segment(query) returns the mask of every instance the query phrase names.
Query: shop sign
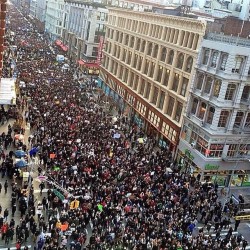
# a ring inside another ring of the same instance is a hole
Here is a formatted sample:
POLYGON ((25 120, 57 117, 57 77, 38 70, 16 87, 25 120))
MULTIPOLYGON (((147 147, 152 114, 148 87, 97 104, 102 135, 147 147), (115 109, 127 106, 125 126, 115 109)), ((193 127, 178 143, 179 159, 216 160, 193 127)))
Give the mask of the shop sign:
POLYGON ((205 170, 218 170, 219 169, 219 165, 215 165, 207 164, 205 166, 205 170))
POLYGON ((194 160, 194 156, 192 155, 190 150, 189 149, 185 149, 184 154, 185 152, 185 156, 187 156, 190 160, 194 160))
POLYGON ((243 182, 242 185, 243 187, 247 187, 245 186, 249 187, 250 186, 250 182, 243 182))
POLYGON ((53 189, 53 193, 61 200, 63 201, 65 199, 64 195, 57 190, 55 189, 53 189))

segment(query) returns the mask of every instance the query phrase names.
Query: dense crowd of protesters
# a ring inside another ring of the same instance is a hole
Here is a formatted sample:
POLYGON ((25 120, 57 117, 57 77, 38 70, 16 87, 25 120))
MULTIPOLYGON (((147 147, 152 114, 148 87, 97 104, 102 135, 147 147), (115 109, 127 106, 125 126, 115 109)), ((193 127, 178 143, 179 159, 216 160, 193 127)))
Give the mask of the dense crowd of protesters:
MULTIPOLYGON (((201 184, 200 177, 181 172, 172 157, 172 152, 167 149, 155 149, 153 140, 146 136, 133 122, 127 123, 125 117, 120 116, 115 119, 107 114, 101 104, 101 95, 93 93, 93 81, 84 89, 74 75, 76 68, 69 62, 70 69, 62 70, 63 64, 56 61, 56 55, 62 52, 43 35, 38 33, 33 25, 22 17, 14 6, 10 6, 9 17, 10 23, 8 28, 15 33, 11 41, 16 46, 6 54, 7 59, 3 73, 8 77, 12 72, 10 59, 16 63, 18 81, 25 82, 21 86, 17 106, 18 110, 24 113, 25 123, 30 125, 32 135, 27 146, 21 143, 17 146, 28 153, 30 148, 36 148, 40 150, 30 157, 38 157, 38 173, 47 177, 50 184, 40 183, 39 187, 42 195, 45 187, 49 188, 46 194, 38 204, 35 199, 33 185, 28 193, 22 190, 29 188, 27 183, 22 187, 17 187, 15 179, 19 172, 13 161, 13 151, 3 156, 1 171, 12 179, 12 217, 18 208, 21 214, 21 220, 19 225, 7 220, 7 211, 0 223, 2 230, 2 237, 7 243, 16 235, 17 249, 32 237, 37 249, 137 249, 169 250, 186 249, 194 250, 231 249, 244 249, 247 245, 246 241, 234 235, 230 220, 228 216, 229 212, 237 215, 239 209, 231 200, 224 206, 218 200, 218 185, 209 186, 208 183, 201 184), (65 198, 61 199, 53 192, 57 187, 65 198), (226 237, 221 237, 220 233, 223 228, 229 228, 226 237), (197 222, 205 223, 204 229, 197 230, 197 222), (145 138, 141 142, 138 138, 145 138), (216 236, 211 236, 212 231, 216 236)), ((24 133, 24 131, 12 131, 11 126, 7 135, 2 134, 1 139, 6 150, 11 145, 14 133, 24 133)), ((3 123, 8 122, 8 112, 2 108, 0 114, 3 123)), ((238 221, 233 228, 237 231, 238 221)))

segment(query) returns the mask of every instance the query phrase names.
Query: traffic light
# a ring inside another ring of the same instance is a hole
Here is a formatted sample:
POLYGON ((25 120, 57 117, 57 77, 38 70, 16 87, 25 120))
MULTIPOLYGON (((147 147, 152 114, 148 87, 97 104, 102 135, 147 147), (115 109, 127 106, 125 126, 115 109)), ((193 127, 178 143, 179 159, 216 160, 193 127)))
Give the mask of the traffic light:
POLYGON ((75 200, 70 203, 70 209, 75 209, 79 207, 79 201, 75 199, 75 200))

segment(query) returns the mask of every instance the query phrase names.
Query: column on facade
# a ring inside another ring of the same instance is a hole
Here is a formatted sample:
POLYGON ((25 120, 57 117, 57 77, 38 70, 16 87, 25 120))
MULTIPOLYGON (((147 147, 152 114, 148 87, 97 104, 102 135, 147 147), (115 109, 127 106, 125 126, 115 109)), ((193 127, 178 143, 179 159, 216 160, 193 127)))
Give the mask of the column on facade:
POLYGON ((182 46, 185 47, 187 47, 189 35, 190 33, 187 31, 185 31, 184 39, 183 42, 182 46))
POLYGON ((231 131, 233 130, 233 128, 235 120, 238 110, 232 110, 232 113, 230 117, 229 116, 230 119, 228 121, 228 130, 231 131))
POLYGON ((171 28, 170 38, 169 42, 172 43, 173 43, 175 30, 174 28, 171 28))
POLYGON ((180 31, 178 39, 177 44, 181 46, 182 45, 185 34, 185 31, 181 30, 180 31))
POLYGON ((167 32, 167 27, 164 27, 163 30, 162 34, 160 39, 164 41, 165 41, 165 39, 167 32))
POLYGON ((162 110, 163 114, 166 114, 168 106, 167 103, 168 105, 169 99, 169 94, 166 90, 165 95, 165 99, 163 107, 163 112, 162 110))
POLYGON ((148 81, 151 85, 149 96, 149 98, 148 99, 150 103, 153 97, 154 87, 154 86, 153 82, 148 81))
POLYGON ((133 73, 129 68, 128 70, 128 78, 127 83, 130 87, 131 86, 132 89, 133 81, 131 84, 131 78, 133 73))
POLYGON ((245 84, 238 84, 237 90, 235 98, 235 104, 240 104, 242 96, 243 91, 245 86, 245 84))
POLYGON ((151 23, 150 22, 148 31, 147 35, 151 36, 153 27, 153 24, 151 23))
POLYGON ((193 38, 194 38, 194 34, 192 31, 189 36, 187 47, 190 48, 192 48, 193 38))
POLYGON ((194 37, 192 46, 192 50, 196 50, 197 48, 198 43, 199 39, 199 34, 195 34, 194 37))
POLYGON ((169 42, 170 38, 171 29, 172 28, 168 27, 167 28, 166 40, 164 41, 169 42))
POLYGON ((139 94, 141 87, 142 81, 142 77, 143 76, 139 75, 138 84, 137 91, 139 94))
POLYGON ((218 102, 222 102, 223 103, 225 98, 226 90, 227 92, 228 82, 223 80, 222 79, 220 91, 219 95, 217 99, 218 102))
POLYGON ((183 80, 183 78, 180 74, 179 77, 179 83, 177 89, 177 94, 179 95, 181 91, 183 80))
POLYGON ((212 123, 210 127, 212 130, 217 130, 218 126, 218 123, 220 118, 221 110, 223 109, 219 108, 216 108, 215 111, 212 123))
POLYGON ((173 41, 174 44, 177 44, 178 38, 178 37, 180 33, 178 29, 175 29, 173 41))
POLYGON ((175 99, 173 110, 171 115, 171 119, 174 120, 177 108, 177 104, 178 102, 176 98, 175 99))

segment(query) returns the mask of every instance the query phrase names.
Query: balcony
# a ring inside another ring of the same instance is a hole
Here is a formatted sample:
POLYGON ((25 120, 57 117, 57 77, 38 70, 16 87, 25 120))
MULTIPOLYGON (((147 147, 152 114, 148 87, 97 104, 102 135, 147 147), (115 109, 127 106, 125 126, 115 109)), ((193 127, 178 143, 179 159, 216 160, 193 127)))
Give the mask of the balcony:
POLYGON ((240 155, 232 156, 222 155, 222 160, 228 162, 239 162, 250 161, 250 155, 240 155))
POLYGON ((224 43, 231 45, 235 45, 239 46, 246 47, 250 48, 250 40, 248 39, 241 38, 237 37, 229 36, 221 34, 211 33, 207 33, 205 37, 205 38, 209 40, 216 41, 224 43))
POLYGON ((234 125, 233 129, 234 133, 239 134, 250 134, 250 126, 248 125, 246 125, 243 127, 239 125, 234 125))

